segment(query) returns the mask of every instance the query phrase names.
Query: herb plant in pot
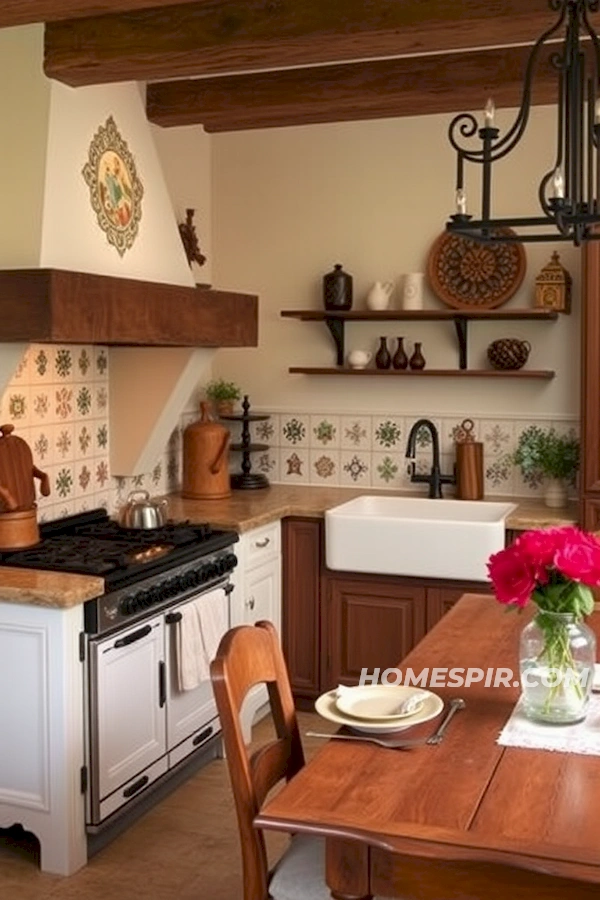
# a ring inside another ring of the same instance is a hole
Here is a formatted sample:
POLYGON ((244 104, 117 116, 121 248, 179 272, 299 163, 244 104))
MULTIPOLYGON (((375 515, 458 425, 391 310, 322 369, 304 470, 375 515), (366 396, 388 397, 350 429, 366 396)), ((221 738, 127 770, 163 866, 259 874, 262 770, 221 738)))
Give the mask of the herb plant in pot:
POLYGON ((239 400, 241 396, 241 390, 239 386, 233 382, 221 378, 212 380, 206 385, 205 390, 206 397, 212 404, 218 415, 229 415, 233 414, 235 401, 239 400))
POLYGON ((579 466, 579 442, 573 433, 561 435, 554 428, 544 429, 532 424, 520 436, 513 458, 514 463, 519 466, 524 479, 530 483, 544 479, 546 483, 544 498, 546 506, 553 508, 560 508, 567 505, 568 497, 568 486, 574 483, 579 466))

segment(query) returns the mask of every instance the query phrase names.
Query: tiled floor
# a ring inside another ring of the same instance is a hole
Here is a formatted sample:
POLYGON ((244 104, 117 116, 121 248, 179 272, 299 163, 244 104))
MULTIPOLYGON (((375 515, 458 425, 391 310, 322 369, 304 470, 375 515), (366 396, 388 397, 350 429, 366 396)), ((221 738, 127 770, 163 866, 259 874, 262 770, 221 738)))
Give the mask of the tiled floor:
MULTIPOLYGON (((242 900, 241 867, 236 820, 225 761, 217 760, 208 765, 138 821, 126 832, 91 859, 85 868, 68 878, 40 873, 33 844, 24 842, 17 844, 0 834, 0 899, 5 900, 153 900, 242 900)), ((299 718, 301 734, 308 729, 334 730, 314 714, 300 713, 299 718)), ((269 738, 272 724, 266 719, 256 727, 254 736, 259 743, 269 738)), ((285 842, 281 835, 269 839, 270 856, 275 859, 285 842)), ((303 739, 307 758, 321 745, 317 740, 303 739)))

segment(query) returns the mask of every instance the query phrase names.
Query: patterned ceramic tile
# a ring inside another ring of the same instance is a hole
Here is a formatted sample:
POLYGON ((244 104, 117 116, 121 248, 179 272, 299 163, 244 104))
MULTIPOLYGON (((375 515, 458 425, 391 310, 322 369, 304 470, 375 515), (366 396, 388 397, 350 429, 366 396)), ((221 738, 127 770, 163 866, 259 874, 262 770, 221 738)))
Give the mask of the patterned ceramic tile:
POLYGON ((94 370, 94 347, 90 345, 82 345, 72 348, 74 357, 74 381, 78 383, 88 383, 94 380, 95 375, 94 370))
POLYGON ((403 420, 395 417, 378 417, 373 419, 372 424, 372 434, 373 450, 375 451, 404 449, 405 440, 403 420))
POLYGON ((371 419, 367 416, 342 416, 340 425, 341 433, 341 446, 342 450, 346 450, 365 451, 370 450, 371 442, 371 419))
MULTIPOLYGON (((415 445, 417 453, 430 450, 432 442, 431 432, 426 426, 422 425, 417 431, 415 441, 415 445)), ((406 420, 405 424, 407 441, 412 428, 418 417, 406 420)), ((437 430, 438 434, 442 434, 442 422, 438 419, 430 419, 437 430)))
POLYGON ((73 349, 68 346, 59 346, 54 348, 53 359, 54 370, 53 373, 53 380, 60 383, 72 382, 74 375, 74 368, 73 349))
POLYGON ((52 428, 53 450, 53 456, 55 464, 70 462, 74 460, 76 456, 75 425, 69 422, 65 422, 60 424, 55 424, 52 428))
POLYGON ((108 348, 104 346, 94 346, 94 365, 92 379, 95 381, 108 381, 109 361, 108 348))
POLYGON ((75 424, 75 454, 78 459, 91 457, 94 453, 94 423, 90 422, 79 422, 75 424))
POLYGON ((50 346, 41 344, 32 344, 30 347, 30 354, 29 375, 31 384, 36 385, 41 383, 48 384, 51 382, 53 375, 53 367, 52 369, 53 357, 52 349, 50 346))
POLYGON ((484 459, 485 489, 485 494, 511 494, 513 490, 514 470, 510 455, 505 453, 484 459))
POLYGON ((53 426, 47 428, 43 426, 35 426, 30 429, 30 446, 35 464, 44 471, 54 464, 55 459, 54 454, 54 449, 53 426))
POLYGON ((513 451, 514 447, 514 423, 509 420, 494 420, 486 419, 481 421, 480 426, 480 435, 478 439, 483 441, 485 458, 496 456, 502 456, 513 451))
POLYGON ((52 518, 64 518, 75 513, 75 500, 62 500, 62 501, 54 505, 54 512, 52 518))
POLYGON ((73 420, 75 409, 73 391, 71 387, 63 386, 54 386, 54 397, 56 421, 73 420))
POLYGON ((94 452, 97 454, 105 454, 108 449, 108 421, 98 420, 92 423, 95 437, 94 452))
MULTIPOLYGON (((254 422, 250 424, 251 441, 265 443, 271 446, 276 446, 279 438, 279 417, 275 414, 265 421, 254 422)), ((227 423, 233 425, 237 423, 227 423)))
POLYGON ((252 454, 251 458, 252 470, 266 475, 270 482, 279 480, 279 454, 276 448, 270 448, 266 451, 262 451, 252 454))
POLYGON ((318 415, 311 415, 310 420, 310 432, 309 443, 312 448, 319 448, 329 450, 340 448, 341 437, 340 432, 340 416, 318 415))
POLYGON ((281 482, 288 483, 309 483, 309 454, 307 450, 293 447, 281 447, 279 454, 279 477, 281 482))
POLYGON ((100 384, 95 386, 93 389, 93 404, 92 413, 94 417, 106 418, 108 414, 108 386, 100 384))
POLYGON ((340 451, 321 447, 322 448, 310 450, 310 474, 309 479, 312 484, 324 484, 335 485, 340 483, 340 451))
POLYGON ((112 497, 110 491, 105 491, 103 492, 98 492, 93 495, 93 503, 95 507, 101 507, 109 511, 111 510, 112 506, 112 497))
POLYGON ((92 417, 93 389, 87 385, 82 385, 74 388, 73 394, 75 406, 75 419, 88 419, 92 417))
POLYGON ((32 425, 39 424, 52 424, 56 419, 55 406, 53 400, 52 388, 47 388, 41 385, 32 385, 30 395, 30 416, 32 425))
POLYGON ((360 451, 342 451, 340 460, 341 470, 340 484, 354 486, 362 486, 370 484, 371 454, 360 451))
POLYGON ((93 473, 95 490, 102 491, 106 490, 109 485, 109 471, 108 458, 95 458, 91 466, 93 473))
POLYGON ((404 453, 398 453, 397 451, 385 452, 378 451, 372 453, 371 486, 378 488, 400 489, 404 487, 404 480, 405 462, 404 453))
POLYGON ((309 416, 297 415, 286 416, 282 415, 280 418, 280 446, 284 448, 304 448, 308 446, 309 440, 309 416))
POLYGON ((94 461, 77 462, 74 467, 74 494, 75 498, 85 497, 89 499, 93 495, 95 488, 93 477, 93 469, 94 461))
POLYGON ((72 466, 69 463, 64 465, 57 465, 53 466, 50 473, 52 493, 55 498, 55 502, 60 502, 74 497, 74 475, 72 466))
POLYGON ((8 414, 9 421, 13 423, 17 429, 28 426, 31 421, 30 409, 31 405, 30 394, 31 390, 29 385, 17 385, 9 388, 5 397, 7 404, 5 412, 8 414))

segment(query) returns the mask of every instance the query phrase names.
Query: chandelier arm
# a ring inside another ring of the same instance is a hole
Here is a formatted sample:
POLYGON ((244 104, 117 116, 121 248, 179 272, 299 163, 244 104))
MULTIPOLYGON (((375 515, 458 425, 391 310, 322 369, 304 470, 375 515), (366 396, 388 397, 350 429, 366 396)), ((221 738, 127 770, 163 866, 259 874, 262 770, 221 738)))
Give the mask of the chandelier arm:
POLYGON ((509 153, 520 140, 527 125, 531 106, 531 86, 534 70, 538 56, 544 44, 561 26, 565 21, 568 4, 568 0, 557 0, 556 6, 551 2, 552 7, 558 9, 562 4, 562 9, 559 17, 555 23, 540 36, 534 45, 529 56, 526 68, 523 92, 520 109, 513 124, 504 137, 495 143, 487 155, 483 149, 469 149, 458 143, 457 130, 463 138, 471 138, 478 132, 478 122, 471 113, 461 113, 452 120, 449 127, 448 135, 450 143, 455 150, 463 155, 463 159, 480 164, 484 164, 484 156, 492 163, 509 153))

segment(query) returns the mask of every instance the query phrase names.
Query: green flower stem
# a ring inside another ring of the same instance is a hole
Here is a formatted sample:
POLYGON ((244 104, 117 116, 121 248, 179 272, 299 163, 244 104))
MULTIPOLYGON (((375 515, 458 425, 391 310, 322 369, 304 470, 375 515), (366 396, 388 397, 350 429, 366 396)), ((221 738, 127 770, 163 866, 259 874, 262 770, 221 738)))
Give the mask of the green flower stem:
POLYGON ((544 645, 536 661, 546 664, 549 670, 562 673, 560 679, 551 686, 543 710, 548 713, 551 704, 561 689, 565 681, 565 673, 572 672, 574 677, 570 678, 569 683, 572 684, 579 699, 583 699, 584 695, 569 643, 568 626, 564 622, 554 621, 548 616, 543 615, 545 611, 541 610, 536 616, 536 622, 544 635, 544 645))

